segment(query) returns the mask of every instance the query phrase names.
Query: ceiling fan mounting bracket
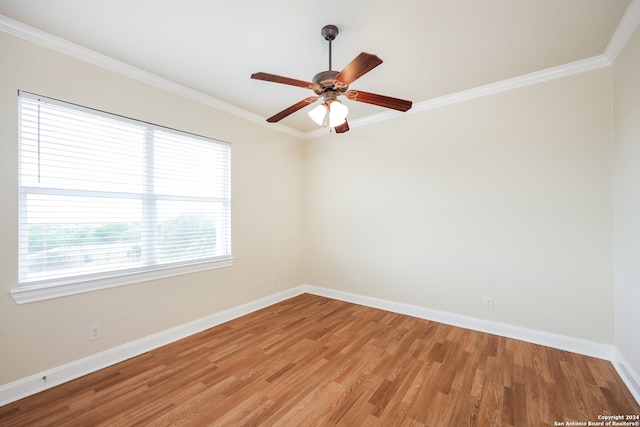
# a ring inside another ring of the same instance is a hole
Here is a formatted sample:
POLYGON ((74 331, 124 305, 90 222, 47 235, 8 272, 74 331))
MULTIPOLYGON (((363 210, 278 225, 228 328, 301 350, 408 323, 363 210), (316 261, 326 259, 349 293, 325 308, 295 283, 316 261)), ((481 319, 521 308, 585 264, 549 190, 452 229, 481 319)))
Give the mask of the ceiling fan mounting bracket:
POLYGON ((337 26, 333 25, 327 25, 322 28, 321 33, 321 34, 325 40, 329 41, 333 41, 336 37, 338 34, 338 30, 337 26))

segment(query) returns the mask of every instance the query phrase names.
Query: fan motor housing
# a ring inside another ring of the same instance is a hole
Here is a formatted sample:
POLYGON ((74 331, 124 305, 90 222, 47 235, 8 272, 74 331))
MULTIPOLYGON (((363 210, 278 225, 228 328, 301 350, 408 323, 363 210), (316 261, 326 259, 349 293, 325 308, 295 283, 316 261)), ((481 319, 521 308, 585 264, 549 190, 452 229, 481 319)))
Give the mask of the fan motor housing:
POLYGON ((313 82, 312 89, 317 95, 321 95, 329 90, 339 92, 339 94, 345 93, 349 86, 341 87, 337 87, 334 83, 334 79, 340 73, 337 71, 329 70, 318 73, 314 76, 312 82, 313 82))

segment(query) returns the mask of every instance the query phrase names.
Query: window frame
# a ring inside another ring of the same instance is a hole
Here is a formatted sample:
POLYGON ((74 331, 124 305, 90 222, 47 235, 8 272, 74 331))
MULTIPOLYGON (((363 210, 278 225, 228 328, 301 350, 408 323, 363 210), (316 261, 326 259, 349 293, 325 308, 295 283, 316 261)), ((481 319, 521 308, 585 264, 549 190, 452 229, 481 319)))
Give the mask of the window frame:
MULTIPOLYGON (((18 90, 18 108, 21 112, 22 99, 41 101, 80 112, 104 117, 139 126, 144 126, 146 134, 157 131, 168 133, 225 146, 228 151, 224 171, 224 194, 223 203, 228 205, 228 218, 225 218, 229 234, 225 233, 226 245, 225 255, 196 259, 174 263, 153 264, 131 269, 116 269, 100 273, 82 274, 56 279, 35 280, 30 282, 19 283, 17 287, 9 292, 18 304, 55 298, 175 276, 219 268, 230 267, 234 260, 231 250, 232 231, 231 222, 231 144, 211 138, 166 127, 99 110, 18 90)), ((26 198, 28 194, 47 193, 48 187, 33 188, 28 185, 23 185, 22 178, 18 177, 18 194, 19 236, 26 236, 26 198)), ((26 267, 26 248, 18 247, 18 273, 22 276, 20 269, 26 267)), ((67 193, 81 195, 83 190, 54 189, 51 193, 61 195, 67 193)), ((155 193, 146 194, 146 188, 140 195, 143 204, 146 197, 157 198, 155 193)), ((21 153, 22 135, 21 124, 17 142, 21 153)), ((23 166, 22 156, 19 156, 18 163, 19 174, 21 174, 23 166)), ((145 144, 156 144, 145 137, 145 144)), ((100 191, 87 191, 98 195, 100 191)), ((103 197, 111 191, 103 191, 103 197)), ((154 226, 158 226, 158 222, 153 222, 154 226)))

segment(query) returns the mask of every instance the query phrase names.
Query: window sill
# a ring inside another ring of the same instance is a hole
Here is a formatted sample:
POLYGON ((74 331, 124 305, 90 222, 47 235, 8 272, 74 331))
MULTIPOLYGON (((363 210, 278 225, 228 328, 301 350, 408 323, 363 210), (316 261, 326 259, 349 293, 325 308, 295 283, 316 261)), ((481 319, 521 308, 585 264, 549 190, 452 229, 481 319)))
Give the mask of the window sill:
POLYGON ((105 289, 148 281, 213 269, 228 267, 232 266, 234 258, 230 257, 225 259, 152 271, 136 273, 117 277, 100 279, 76 283, 44 286, 19 287, 10 291, 11 295, 17 304, 23 304, 57 298, 88 292, 105 289))

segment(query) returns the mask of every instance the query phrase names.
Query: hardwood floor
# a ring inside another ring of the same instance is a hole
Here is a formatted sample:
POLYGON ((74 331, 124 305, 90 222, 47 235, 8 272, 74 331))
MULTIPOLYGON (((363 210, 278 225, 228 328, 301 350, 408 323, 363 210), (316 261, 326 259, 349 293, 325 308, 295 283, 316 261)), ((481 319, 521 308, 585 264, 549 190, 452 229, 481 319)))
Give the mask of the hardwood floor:
POLYGON ((256 425, 309 426, 324 425, 439 426, 538 426, 571 421, 596 422, 599 415, 640 415, 640 408, 609 362, 572 353, 307 294, 304 294, 113 366, 0 408, 0 426, 41 426, 60 425, 81 426, 256 425))

